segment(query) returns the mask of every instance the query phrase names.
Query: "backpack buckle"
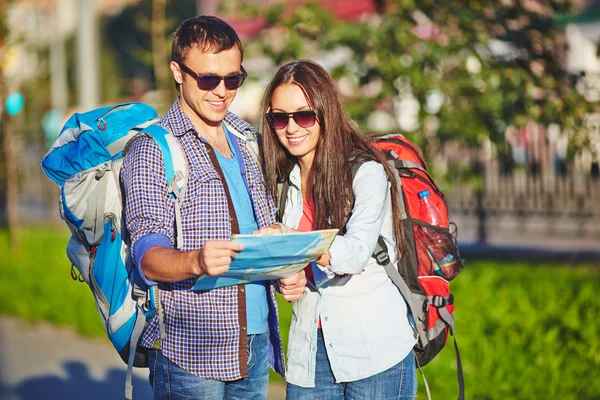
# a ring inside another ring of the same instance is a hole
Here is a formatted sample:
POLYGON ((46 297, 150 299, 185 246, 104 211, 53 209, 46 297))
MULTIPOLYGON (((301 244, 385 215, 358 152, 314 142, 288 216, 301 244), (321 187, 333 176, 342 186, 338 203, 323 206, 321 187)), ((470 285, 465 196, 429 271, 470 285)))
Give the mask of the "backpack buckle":
POLYGON ((434 295, 432 298, 431 303, 434 307, 438 308, 445 307, 447 302, 446 303, 446 299, 443 297, 438 295, 434 295))
POLYGON ((390 261, 390 259, 388 253, 383 249, 376 250, 377 250, 373 253, 373 257, 377 260, 375 261, 380 265, 387 265, 390 261))
POLYGON ((454 303, 454 298, 452 294, 450 294, 450 295, 446 297, 438 295, 434 295, 431 299, 430 304, 437 308, 440 308, 445 307, 454 303))

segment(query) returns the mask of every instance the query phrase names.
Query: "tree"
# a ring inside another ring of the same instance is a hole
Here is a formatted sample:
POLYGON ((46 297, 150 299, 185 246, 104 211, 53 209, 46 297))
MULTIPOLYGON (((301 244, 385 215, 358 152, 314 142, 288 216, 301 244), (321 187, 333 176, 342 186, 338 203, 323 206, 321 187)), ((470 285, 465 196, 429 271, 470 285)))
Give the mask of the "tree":
POLYGON ((557 13, 570 12, 574 3, 569 0, 540 1, 532 0, 465 0, 452 2, 396 0, 385 2, 385 12, 365 21, 346 22, 334 19, 317 4, 303 4, 290 13, 278 6, 267 13, 271 26, 259 40, 265 53, 279 63, 285 60, 316 56, 328 63, 333 75, 338 81, 350 115, 363 129, 372 126, 373 110, 380 110, 378 118, 387 115, 389 122, 380 126, 382 131, 404 131, 419 144, 440 144, 450 139, 478 147, 487 140, 503 145, 505 128, 511 125, 520 127, 532 120, 542 124, 558 123, 564 128, 579 129, 583 118, 592 107, 574 90, 573 78, 564 72, 565 41, 553 18, 557 13), (337 62, 330 57, 341 49, 350 49, 337 62), (407 117, 412 112, 416 115, 414 121, 407 117))
MULTIPOLYGON (((3 140, 2 139, 4 154, 4 174, 6 189, 6 213, 8 222, 10 245, 13 252, 17 252, 20 246, 19 239, 19 220, 18 183, 16 155, 14 153, 14 145, 13 134, 14 118, 4 113, 0 112, 0 116, 3 140)), ((7 90, 5 82, 3 67, 6 61, 7 39, 7 28, 5 18, 0 18, 0 100, 4 104, 7 94, 7 90)), ((0 0, 0 15, 6 15, 5 11, 7 4, 4 0, 0 0)), ((0 107, 5 107, 2 103, 0 107)))
POLYGON ((119 100, 126 96, 136 96, 153 88, 158 92, 161 98, 153 99, 152 103, 160 112, 165 111, 170 107, 171 98, 176 98, 176 90, 169 70, 170 42, 169 35, 182 20, 193 15, 196 8, 196 0, 182 0, 175 2, 168 2, 164 0, 144 0, 138 3, 125 7, 121 13, 104 19, 102 29, 106 44, 106 50, 110 53, 116 65, 111 68, 104 68, 112 74, 118 70, 117 85, 120 89, 119 100))

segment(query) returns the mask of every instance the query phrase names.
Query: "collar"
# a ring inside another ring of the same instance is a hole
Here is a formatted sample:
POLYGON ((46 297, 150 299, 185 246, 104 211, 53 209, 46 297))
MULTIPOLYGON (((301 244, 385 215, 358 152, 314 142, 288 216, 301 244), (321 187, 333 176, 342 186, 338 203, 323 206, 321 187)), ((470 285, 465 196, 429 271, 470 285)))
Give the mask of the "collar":
POLYGON ((300 190, 301 181, 300 170, 299 164, 295 164, 293 168, 290 173, 288 181, 289 181, 289 184, 295 187, 299 190, 300 190))
MULTIPOLYGON (((191 131, 196 131, 196 130, 189 118, 182 110, 180 102, 180 96, 174 102, 171 108, 163 118, 161 121, 161 125, 168 127, 173 134, 178 137, 182 136, 191 131)), ((256 140, 258 134, 253 128, 251 124, 229 111, 228 110, 223 121, 228 131, 244 141, 249 140, 256 140)))
POLYGON ((179 137, 185 134, 190 131, 195 131, 195 129, 189 118, 187 116, 183 111, 180 104, 180 97, 177 97, 174 102, 172 106, 167 113, 163 118, 160 123, 162 125, 169 128, 168 129, 174 136, 179 137))

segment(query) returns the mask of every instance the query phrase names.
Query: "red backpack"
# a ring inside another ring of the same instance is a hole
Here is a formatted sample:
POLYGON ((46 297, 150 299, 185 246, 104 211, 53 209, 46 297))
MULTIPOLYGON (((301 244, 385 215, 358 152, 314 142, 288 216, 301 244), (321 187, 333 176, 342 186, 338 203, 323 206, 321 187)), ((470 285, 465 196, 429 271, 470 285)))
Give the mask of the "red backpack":
MULTIPOLYGON (((389 277, 399 289, 408 305, 412 322, 418 336, 415 352, 418 368, 426 365, 444 348, 449 333, 454 334, 454 299, 450 291, 449 283, 460 271, 463 266, 455 236, 456 228, 451 232, 448 219, 447 206, 442 192, 428 173, 426 164, 419 150, 401 134, 374 137, 374 146, 385 152, 402 194, 400 201, 402 225, 406 240, 406 250, 396 265, 391 264, 386 243, 380 236, 372 256, 386 271, 389 277), (423 220, 429 216, 420 217, 420 205, 419 192, 429 191, 429 197, 441 218, 440 226, 435 226, 423 220)), ((281 220, 286 203, 289 184, 286 180, 278 186, 277 220, 281 220)), ((459 389, 459 400, 464 400, 464 381, 459 350, 455 338, 454 342, 457 358, 457 370, 459 389)), ((352 164, 353 176, 360 166, 358 162, 352 164)), ((426 379, 423 380, 428 394, 431 399, 426 379)))
MULTIPOLYGON (((418 366, 423 366, 430 362, 444 347, 449 333, 454 334, 454 298, 450 292, 449 281, 456 277, 463 265, 456 240, 456 226, 448 220, 447 206, 442 192, 428 173, 426 164, 419 150, 401 134, 374 137, 374 147, 384 151, 401 187, 402 197, 400 201, 405 214, 401 218, 406 241, 405 253, 396 265, 390 265, 386 243, 380 238, 373 254, 379 264, 383 266, 392 280, 400 290, 409 307, 418 336, 415 352, 418 366), (429 216, 422 214, 419 194, 428 190, 430 201, 438 211, 441 221, 437 227, 428 223, 429 216)), ((457 368, 459 388, 459 399, 464 399, 464 382, 459 350, 454 339, 457 358, 457 368)), ((426 388, 429 394, 429 389, 425 380, 426 388)))

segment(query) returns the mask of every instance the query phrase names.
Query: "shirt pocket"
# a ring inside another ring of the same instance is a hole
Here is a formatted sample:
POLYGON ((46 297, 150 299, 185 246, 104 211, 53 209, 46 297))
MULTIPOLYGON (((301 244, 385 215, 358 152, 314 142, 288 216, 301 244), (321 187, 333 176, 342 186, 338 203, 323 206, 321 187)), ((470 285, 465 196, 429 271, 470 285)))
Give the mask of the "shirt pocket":
POLYGON ((196 167, 190 166, 189 176, 188 180, 191 182, 203 183, 208 182, 215 180, 222 181, 220 176, 214 167, 210 166, 201 165, 196 167))

